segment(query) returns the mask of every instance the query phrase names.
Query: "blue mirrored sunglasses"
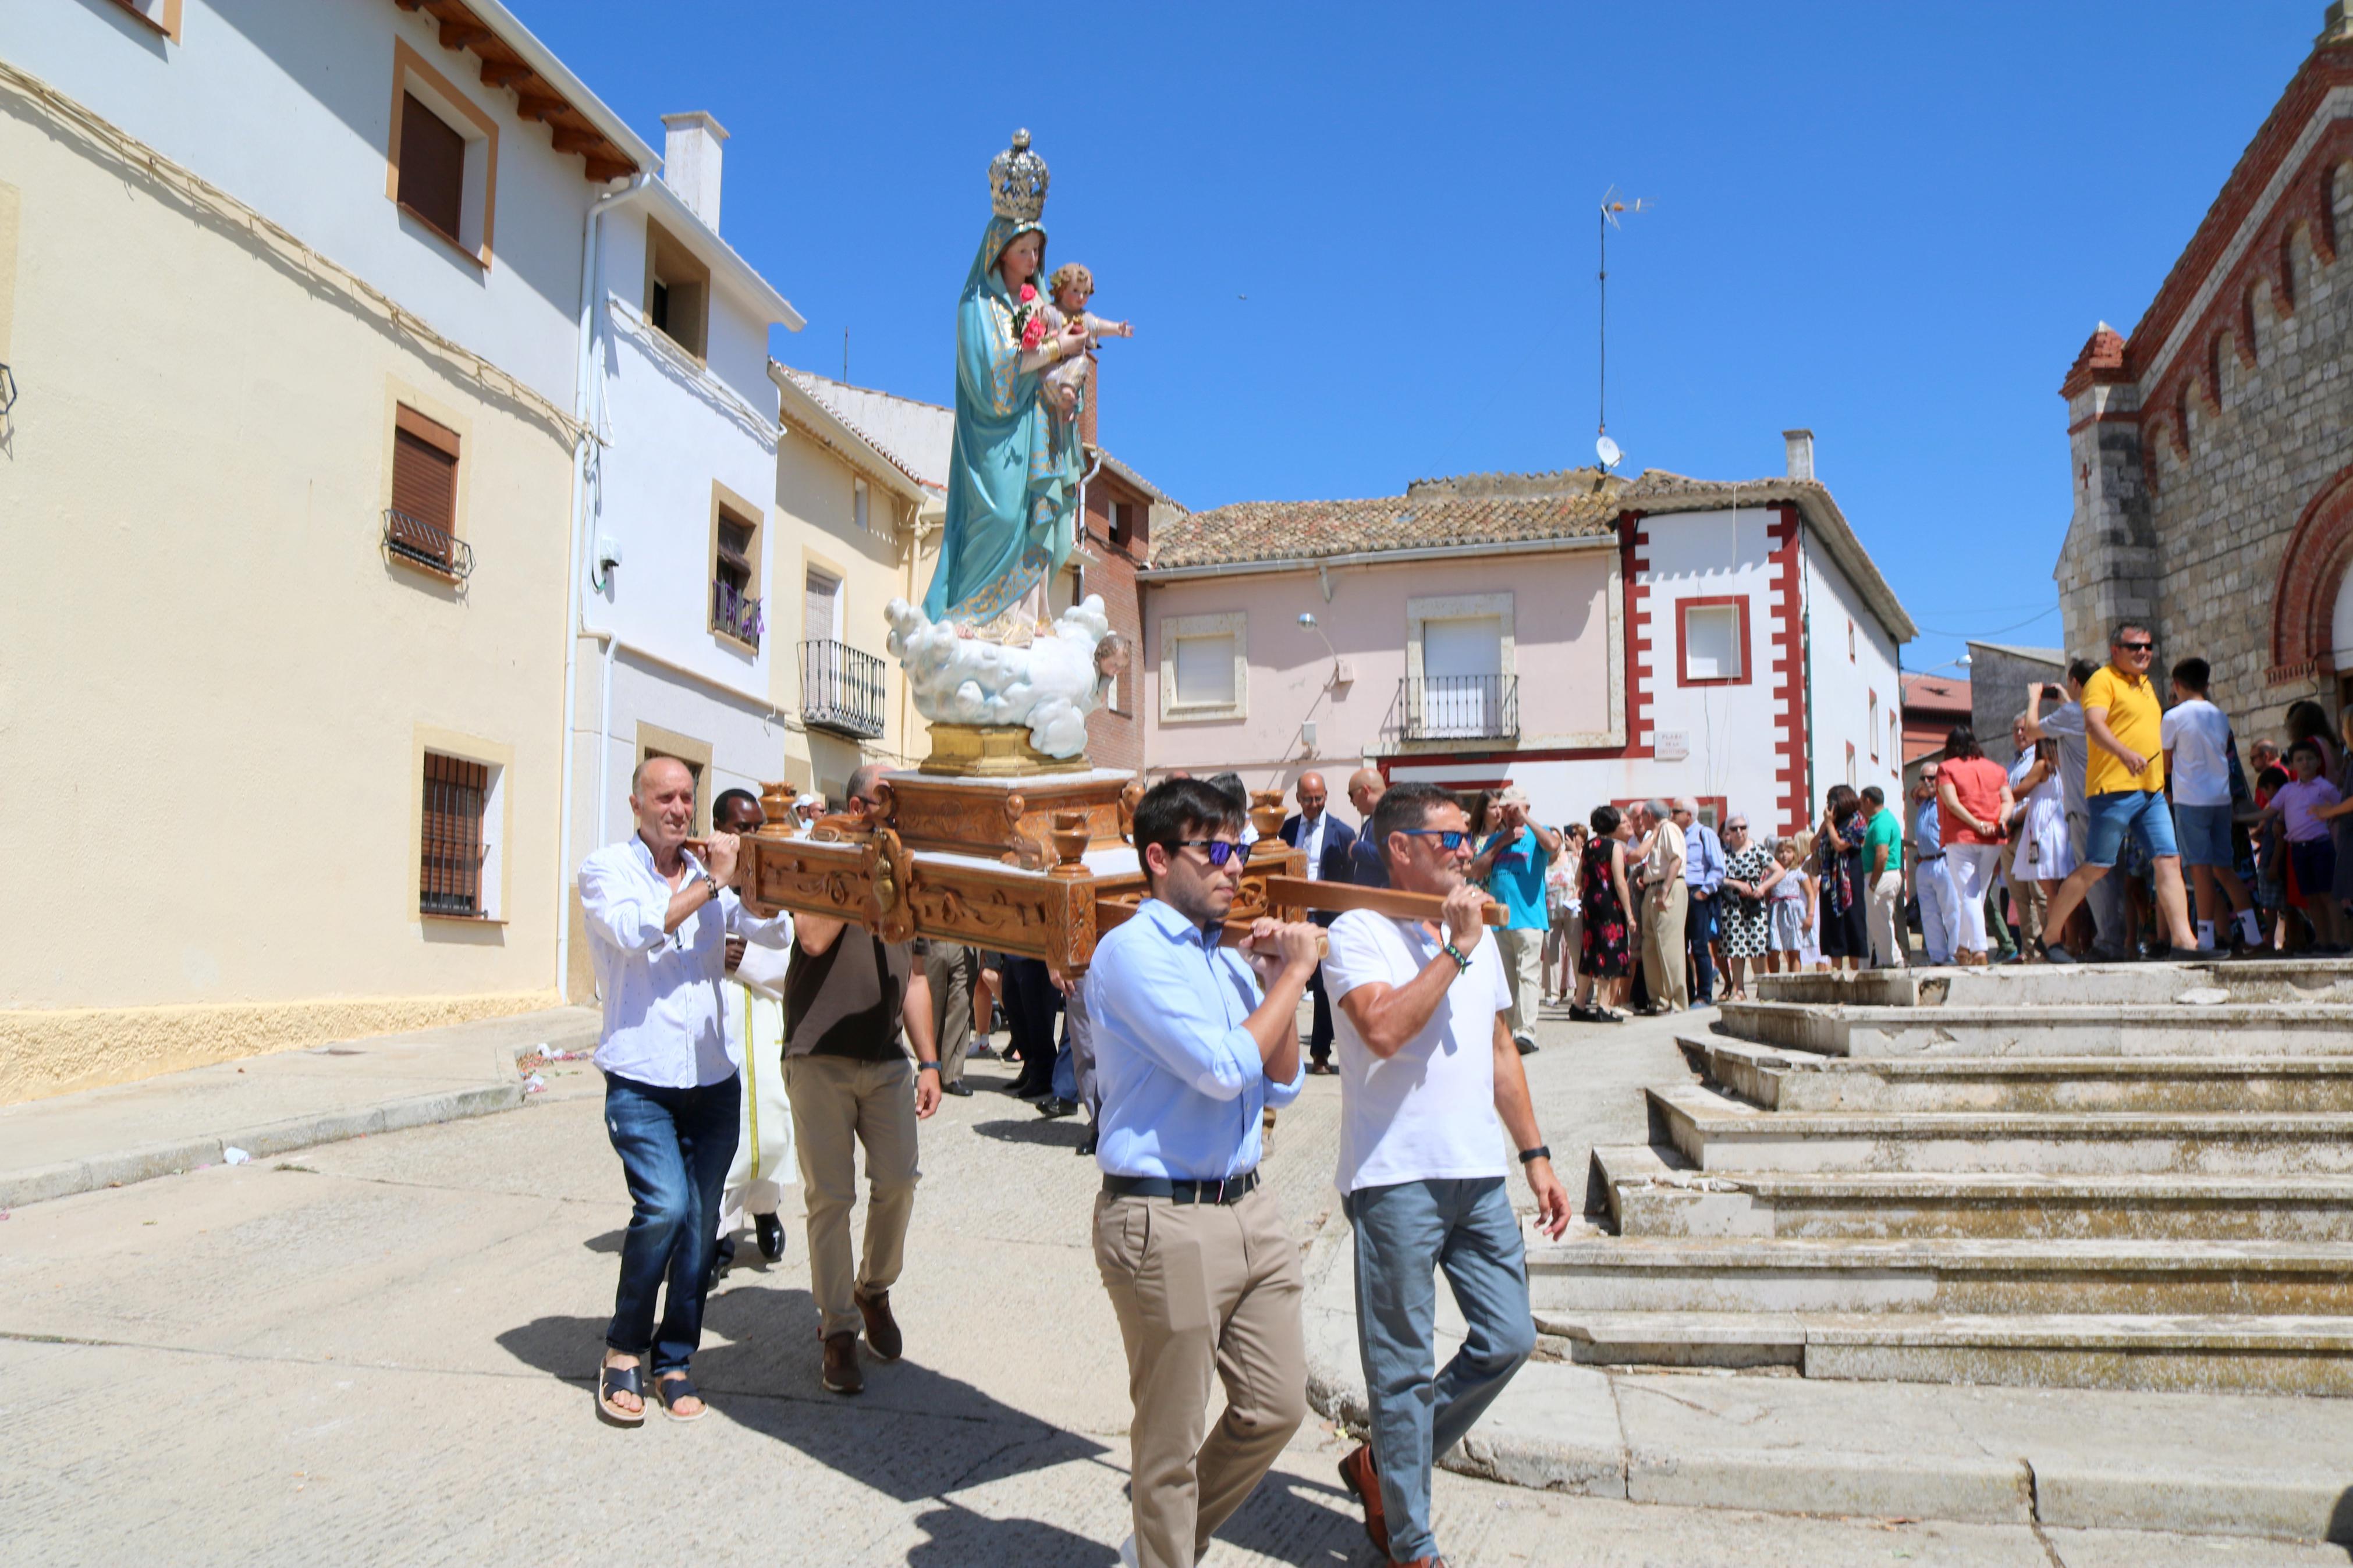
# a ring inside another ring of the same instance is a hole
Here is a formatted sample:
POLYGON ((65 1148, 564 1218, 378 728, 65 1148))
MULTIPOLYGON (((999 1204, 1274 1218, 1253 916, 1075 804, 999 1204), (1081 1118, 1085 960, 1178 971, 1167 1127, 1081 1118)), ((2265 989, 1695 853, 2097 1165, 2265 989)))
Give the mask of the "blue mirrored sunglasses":
POLYGON ((1194 840, 1178 842, 1176 847, 1179 849, 1200 847, 1206 851, 1210 865, 1214 868, 1223 868, 1242 847, 1231 840, 1194 840))
POLYGON ((1441 848, 1448 851, 1457 850, 1463 846, 1471 836, 1464 830, 1424 829, 1398 830, 1409 836, 1421 837, 1430 837, 1438 838, 1441 848))

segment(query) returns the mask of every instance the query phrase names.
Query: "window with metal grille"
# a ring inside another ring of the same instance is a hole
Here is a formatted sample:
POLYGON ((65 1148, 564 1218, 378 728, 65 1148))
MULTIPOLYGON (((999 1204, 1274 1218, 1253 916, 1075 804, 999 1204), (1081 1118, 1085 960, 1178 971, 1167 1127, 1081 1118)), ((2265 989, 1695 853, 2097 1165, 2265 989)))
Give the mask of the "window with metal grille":
POLYGON ((484 857, 484 816, 489 795, 489 766, 429 752, 425 754, 421 824, 420 911, 430 914, 474 916, 484 914, 482 871, 484 857))
POLYGON ((401 118, 397 200, 403 205, 453 243, 462 244, 459 236, 464 224, 464 191, 465 138, 412 93, 405 93, 401 118))

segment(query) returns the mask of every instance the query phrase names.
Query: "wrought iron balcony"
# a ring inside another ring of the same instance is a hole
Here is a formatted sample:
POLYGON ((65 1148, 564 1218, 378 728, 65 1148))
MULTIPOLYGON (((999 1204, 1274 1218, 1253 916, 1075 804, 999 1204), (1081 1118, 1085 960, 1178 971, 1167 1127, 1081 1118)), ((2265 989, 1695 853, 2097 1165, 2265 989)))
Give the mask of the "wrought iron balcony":
POLYGON ((884 732, 885 691, 884 665, 881 658, 829 639, 801 641, 802 716, 805 724, 863 739, 880 738, 884 732))
POLYGON ((764 630, 763 599, 742 593, 732 584, 721 577, 712 582, 712 628, 755 647, 759 646, 764 630))
POLYGON ((452 580, 464 581, 474 568, 473 553, 468 543, 438 527, 396 509, 386 508, 383 542, 386 550, 396 557, 452 580))
POLYGON ((1520 730, 1517 710, 1517 676, 1500 675, 1403 678, 1382 730, 1386 738, 1393 742, 1517 739, 1520 730))

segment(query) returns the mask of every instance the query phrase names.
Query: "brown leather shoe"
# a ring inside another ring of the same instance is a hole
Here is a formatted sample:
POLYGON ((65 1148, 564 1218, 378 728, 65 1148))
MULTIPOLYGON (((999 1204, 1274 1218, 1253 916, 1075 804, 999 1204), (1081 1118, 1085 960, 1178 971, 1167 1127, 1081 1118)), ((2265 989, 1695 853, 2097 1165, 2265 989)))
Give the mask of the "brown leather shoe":
POLYGON ((871 1294, 853 1292, 854 1300, 864 1323, 866 1340, 871 1350, 881 1360, 894 1363, 903 1352, 903 1337, 890 1310, 888 1290, 871 1294))
POLYGON ((1385 1562, 1388 1557, 1388 1536, 1375 1459, 1368 1444, 1361 1444, 1342 1459, 1337 1470, 1345 1487, 1357 1498, 1365 1511, 1365 1526, 1367 1536, 1385 1562))
POLYGON ((845 1330, 824 1337, 823 1347, 822 1384, 828 1391, 845 1395, 854 1395, 862 1392, 863 1379, 857 1346, 857 1334, 845 1330))

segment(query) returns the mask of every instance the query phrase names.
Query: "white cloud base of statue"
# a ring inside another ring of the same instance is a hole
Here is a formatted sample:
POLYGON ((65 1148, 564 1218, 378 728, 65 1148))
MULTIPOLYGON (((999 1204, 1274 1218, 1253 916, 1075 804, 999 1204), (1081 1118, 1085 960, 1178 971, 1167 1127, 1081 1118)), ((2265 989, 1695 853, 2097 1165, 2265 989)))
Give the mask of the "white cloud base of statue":
POLYGON ((962 635, 954 622, 933 622, 916 606, 896 598, 886 608, 890 650, 902 664, 917 712, 932 723, 1026 728, 1036 751, 1059 759, 1080 758, 1086 749, 1086 717, 1103 704, 1112 683, 1129 665, 1127 639, 1111 632, 1102 597, 1091 595, 1024 646, 962 635))

